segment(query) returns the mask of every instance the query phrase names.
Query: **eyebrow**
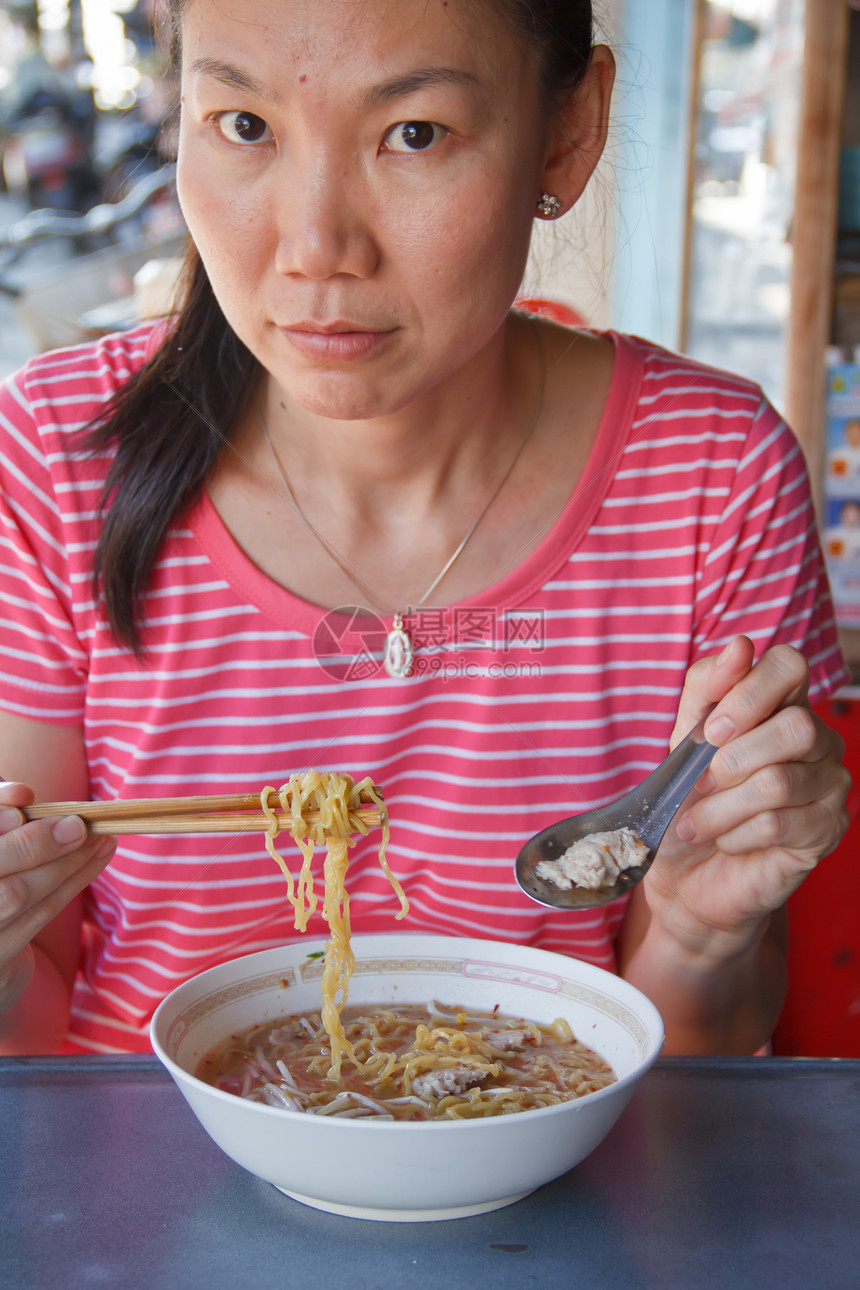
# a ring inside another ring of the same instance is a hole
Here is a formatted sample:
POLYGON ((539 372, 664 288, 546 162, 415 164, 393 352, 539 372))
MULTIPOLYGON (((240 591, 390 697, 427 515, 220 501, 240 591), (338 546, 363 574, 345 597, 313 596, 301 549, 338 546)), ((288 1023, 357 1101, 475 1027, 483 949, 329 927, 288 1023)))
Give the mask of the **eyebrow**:
POLYGON ((480 88, 480 82, 476 76, 464 70, 446 67, 429 66, 404 75, 394 77, 369 89, 363 96, 363 103, 367 106, 371 106, 407 96, 424 88, 444 84, 462 85, 467 88, 480 88))
MULTIPOLYGON (((480 84, 478 78, 468 71, 446 67, 428 66, 400 76, 395 76, 372 87, 362 95, 362 103, 366 106, 373 106, 408 96, 425 88, 445 84, 461 85, 467 88, 479 88, 480 84)), ((262 83, 235 65, 212 58, 201 57, 192 64, 194 74, 210 76, 220 81, 230 88, 246 92, 265 100, 271 100, 272 95, 262 83)))
POLYGON ((203 57, 196 60, 192 65, 192 71, 198 75, 211 76, 231 88, 252 94, 256 97, 268 100, 272 97, 263 84, 233 64, 222 62, 216 59, 203 57))

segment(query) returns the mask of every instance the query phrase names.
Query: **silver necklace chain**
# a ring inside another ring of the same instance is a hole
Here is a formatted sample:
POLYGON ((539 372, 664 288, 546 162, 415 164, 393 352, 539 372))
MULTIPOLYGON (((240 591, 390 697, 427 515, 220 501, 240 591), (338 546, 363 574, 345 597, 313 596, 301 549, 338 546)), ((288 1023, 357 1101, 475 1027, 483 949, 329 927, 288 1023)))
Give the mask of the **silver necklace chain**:
MULTIPOLYGON (((410 608, 414 610, 423 606, 442 581, 466 547, 513 471, 540 418, 546 378, 546 355, 544 343, 540 330, 536 327, 540 356, 540 375, 537 399, 527 427, 507 467, 481 511, 459 544, 425 592, 410 608)), ((271 439, 261 409, 255 404, 262 432, 293 509, 340 570, 380 613, 385 614, 386 610, 374 602, 363 579, 349 568, 345 561, 304 513, 295 495, 286 472, 271 439)), ((398 677, 410 675, 412 660, 412 644, 403 624, 403 611, 395 611, 392 631, 388 633, 385 666, 390 675, 398 677)))

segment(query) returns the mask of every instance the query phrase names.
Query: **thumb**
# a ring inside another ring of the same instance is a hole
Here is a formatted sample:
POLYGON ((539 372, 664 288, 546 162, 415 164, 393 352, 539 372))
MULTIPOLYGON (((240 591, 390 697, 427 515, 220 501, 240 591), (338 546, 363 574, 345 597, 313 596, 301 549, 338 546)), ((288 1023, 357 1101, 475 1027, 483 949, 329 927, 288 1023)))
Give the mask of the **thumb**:
POLYGON ((687 674, 679 705, 678 713, 670 744, 672 748, 741 680, 752 670, 756 649, 748 637, 740 635, 735 637, 718 656, 702 659, 692 665, 687 674))

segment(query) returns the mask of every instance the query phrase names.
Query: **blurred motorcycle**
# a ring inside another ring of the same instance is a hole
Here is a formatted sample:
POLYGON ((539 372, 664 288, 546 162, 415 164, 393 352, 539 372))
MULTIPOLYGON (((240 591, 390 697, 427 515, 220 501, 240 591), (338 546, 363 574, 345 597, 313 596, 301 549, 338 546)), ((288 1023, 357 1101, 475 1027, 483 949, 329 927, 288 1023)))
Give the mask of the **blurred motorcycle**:
POLYGON ((40 90, 17 108, 14 116, 4 122, 3 174, 7 190, 25 201, 29 207, 82 212, 87 210, 98 197, 98 182, 90 157, 91 125, 84 108, 71 97, 57 90, 40 90))
POLYGON ((87 338, 135 324, 144 306, 151 312, 153 299, 169 292, 163 274, 175 282, 187 236, 173 192, 175 167, 168 165, 140 180, 119 203, 97 205, 82 215, 41 209, 32 211, 0 233, 0 296, 8 297, 36 352, 75 343, 87 338), (136 276, 147 266, 158 266, 159 282, 141 283, 142 295, 136 293, 136 276))

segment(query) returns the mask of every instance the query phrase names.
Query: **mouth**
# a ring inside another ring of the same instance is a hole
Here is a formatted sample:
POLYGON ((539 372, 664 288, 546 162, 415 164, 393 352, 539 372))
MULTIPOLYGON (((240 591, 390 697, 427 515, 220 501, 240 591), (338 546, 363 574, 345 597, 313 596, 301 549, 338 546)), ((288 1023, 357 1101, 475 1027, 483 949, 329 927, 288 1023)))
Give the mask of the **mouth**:
POLYGON ((284 330, 312 334, 330 335, 339 334, 357 334, 372 333, 381 329, 354 321, 336 320, 329 322, 321 322, 309 320, 284 325, 284 330))
POLYGON ((303 321, 281 327, 281 331, 290 345, 300 353, 310 358, 344 361, 365 357, 386 345, 394 333, 394 329, 378 329, 355 322, 342 320, 336 320, 331 322, 303 321))

